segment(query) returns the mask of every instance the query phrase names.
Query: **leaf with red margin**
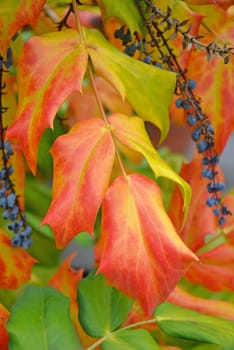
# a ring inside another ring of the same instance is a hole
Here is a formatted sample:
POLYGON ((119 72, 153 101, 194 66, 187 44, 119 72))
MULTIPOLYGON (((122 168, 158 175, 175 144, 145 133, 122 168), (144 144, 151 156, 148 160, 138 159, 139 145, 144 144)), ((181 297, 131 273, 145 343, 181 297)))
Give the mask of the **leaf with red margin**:
POLYGON ((103 252, 98 271, 104 274, 109 283, 127 295, 137 300, 141 305, 148 316, 152 314, 154 307, 166 299, 186 270, 191 263, 198 259, 181 241, 165 211, 162 202, 160 189, 156 183, 149 179, 141 175, 134 174, 126 177, 120 177, 115 180, 106 193, 103 204, 102 228, 101 239, 103 243, 103 252))
POLYGON ((77 293, 77 288, 78 282, 82 279, 83 273, 82 269, 78 270, 72 269, 71 264, 72 260, 77 253, 73 253, 64 260, 62 264, 59 268, 57 272, 52 276, 48 284, 61 292, 66 296, 70 298, 71 302, 70 307, 71 319, 75 328, 79 330, 78 321, 78 306, 76 301, 77 293))
POLYGON ((77 234, 82 231, 93 233, 94 224, 98 210, 102 201, 109 182, 115 155, 115 148, 110 131, 101 119, 91 118, 78 123, 65 135, 59 137, 53 145, 51 151, 54 161, 53 192, 53 197, 51 205, 41 224, 49 224, 52 228, 55 235, 57 248, 63 248, 77 234))
POLYGON ((220 300, 205 299, 194 296, 190 294, 181 288, 177 286, 170 295, 168 299, 167 299, 170 303, 202 313, 207 315, 219 317, 234 321, 234 305, 228 302, 220 300))
MULTIPOLYGON (((201 170, 201 157, 196 155, 191 163, 183 165, 180 175, 191 184, 192 192, 192 198, 187 220, 185 225, 181 233, 181 237, 185 243, 194 253, 198 255, 200 262, 192 265, 184 276, 192 282, 200 284, 213 291, 234 290, 233 270, 234 268, 234 247, 229 242, 225 242, 225 237, 220 237, 215 246, 208 242, 205 243, 208 236, 214 240, 217 224, 211 208, 206 205, 206 200, 210 196, 206 188, 208 181, 200 176, 201 170)), ((181 213, 179 209, 182 205, 180 195, 176 188, 171 199, 171 207, 169 211, 169 215, 176 228, 180 224, 181 213), (175 202, 177 207, 176 211, 174 210, 175 202)), ((231 215, 223 229, 230 226, 230 220, 233 220, 231 215)), ((220 181, 223 176, 220 173, 220 181)))
POLYGON ((32 265, 37 261, 27 253, 23 248, 19 247, 18 248, 12 247, 10 237, 6 234, 0 229, 0 268, 1 272, 0 277, 0 288, 9 289, 16 289, 26 282, 30 279, 32 265))
POLYGON ((9 338, 7 330, 5 326, 6 323, 10 315, 9 311, 1 304, 0 305, 0 338, 1 350, 7 350, 9 349, 8 345, 9 341, 9 338))
POLYGON ((221 7, 226 10, 226 9, 232 5, 233 5, 233 0, 186 0, 186 4, 187 3, 190 5, 216 5, 221 7))
POLYGON ((13 0, 1 0, 0 13, 0 51, 1 55, 5 56, 7 49, 11 39, 20 28, 27 24, 31 24, 33 26, 37 25, 37 21, 40 14, 46 1, 44 0, 29 0, 25 1, 13 0))
POLYGON ((33 173, 36 173, 36 164, 38 145, 43 132, 48 127, 53 128, 53 120, 58 109, 64 100, 74 91, 81 91, 83 78, 87 67, 88 55, 84 47, 79 44, 79 36, 77 32, 73 30, 68 30, 64 32, 49 33, 41 37, 33 37, 26 42, 19 63, 18 75, 19 97, 19 105, 17 113, 16 120, 7 131, 6 136, 9 138, 16 138, 24 154, 33 173))

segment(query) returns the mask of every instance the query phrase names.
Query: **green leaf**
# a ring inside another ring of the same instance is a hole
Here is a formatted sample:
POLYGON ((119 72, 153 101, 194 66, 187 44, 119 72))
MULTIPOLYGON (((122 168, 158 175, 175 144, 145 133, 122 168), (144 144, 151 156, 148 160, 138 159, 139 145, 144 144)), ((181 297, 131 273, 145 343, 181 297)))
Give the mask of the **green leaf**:
POLYGON ((103 10, 104 20, 105 21, 112 17, 115 17, 121 20, 121 21, 127 25, 131 33, 137 32, 143 35, 144 31, 144 26, 141 15, 140 14, 136 5, 136 1, 134 0, 123 1, 115 0, 102 0, 100 1, 101 5, 101 9, 103 10))
POLYGON ((116 329, 124 321, 132 306, 132 300, 126 297, 117 290, 105 284, 105 280, 103 275, 99 274, 96 277, 93 273, 79 282, 78 291, 79 315, 80 322, 87 333, 94 337, 100 337, 116 329))
POLYGON ((73 327, 70 317, 70 302, 68 298, 64 296, 52 287, 42 288, 31 286, 29 286, 22 298, 12 307, 10 318, 6 326, 9 333, 10 341, 10 350, 62 350, 66 349, 73 350, 77 350, 82 349, 78 338, 73 327))
POLYGON ((160 68, 146 64, 128 56, 117 49, 108 42, 101 33, 95 30, 86 29, 85 32, 88 52, 95 70, 97 74, 101 76, 116 88, 123 99, 126 98, 130 103, 137 114, 140 117, 145 121, 149 121, 157 126, 161 132, 161 138, 160 142, 164 140, 169 130, 169 109, 174 91, 176 82, 176 74, 160 68))
POLYGON ((137 329, 139 330, 127 330, 119 331, 112 335, 109 336, 107 340, 104 341, 102 346, 102 350, 147 350, 158 350, 162 349, 158 346, 153 338, 146 330, 142 329, 137 329))
POLYGON ((221 345, 223 350, 234 350, 234 322, 218 318, 208 316, 183 308, 167 303, 163 303, 155 311, 156 320, 160 328, 168 334, 175 337, 183 338, 198 341, 200 342, 221 345))

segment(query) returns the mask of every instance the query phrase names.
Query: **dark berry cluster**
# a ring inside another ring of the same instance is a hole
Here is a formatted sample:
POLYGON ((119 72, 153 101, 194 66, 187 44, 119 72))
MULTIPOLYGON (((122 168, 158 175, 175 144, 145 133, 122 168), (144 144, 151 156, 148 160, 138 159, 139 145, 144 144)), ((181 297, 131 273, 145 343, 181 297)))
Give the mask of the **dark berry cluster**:
POLYGON ((14 186, 11 179, 14 169, 10 164, 10 158, 13 154, 13 151, 10 142, 5 140, 5 129, 3 126, 3 115, 8 109, 2 105, 2 95, 4 94, 5 84, 3 84, 3 72, 7 72, 3 68, 8 69, 12 64, 12 54, 11 49, 8 49, 7 54, 7 58, 5 61, 1 56, 0 59, 0 129, 0 165, 1 163, 0 172, 0 207, 3 211, 2 215, 3 219, 11 221, 8 225, 8 229, 16 235, 12 239, 12 244, 15 248, 20 246, 26 249, 32 244, 31 233, 32 235, 32 229, 28 224, 27 226, 26 220, 20 207, 18 197, 15 191, 14 186))
MULTIPOLYGON (((219 225, 223 226, 226 220, 224 216, 232 214, 227 207, 222 204, 221 199, 221 195, 224 190, 224 184, 218 180, 218 172, 216 167, 219 161, 219 157, 214 150, 214 129, 211 123, 208 119, 206 115, 202 113, 196 102, 196 100, 190 99, 187 96, 185 87, 182 88, 184 96, 177 99, 176 104, 177 108, 182 108, 185 110, 188 124, 192 130, 191 135, 193 140, 196 144, 197 149, 199 153, 204 155, 202 159, 202 169, 201 176, 209 180, 207 189, 209 196, 206 202, 207 206, 212 207, 215 217, 217 217, 219 225)), ((188 92, 196 87, 196 82, 193 80, 188 80, 187 85, 188 92)))
POLYGON ((19 205, 18 197, 15 192, 10 176, 12 175, 13 171, 13 167, 7 165, 10 157, 13 153, 9 140, 4 142, 1 139, 0 148, 2 156, 3 166, 0 170, 0 206, 3 210, 2 218, 10 221, 8 227, 15 235, 12 239, 12 245, 16 247, 21 246, 26 249, 32 244, 31 233, 32 235, 32 229, 26 222, 25 218, 19 205))

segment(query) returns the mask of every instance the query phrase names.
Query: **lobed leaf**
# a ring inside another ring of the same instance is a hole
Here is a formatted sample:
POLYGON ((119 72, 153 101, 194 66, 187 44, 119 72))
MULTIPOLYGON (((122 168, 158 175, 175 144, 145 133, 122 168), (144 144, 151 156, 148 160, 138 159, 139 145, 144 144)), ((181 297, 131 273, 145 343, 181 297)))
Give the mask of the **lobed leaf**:
POLYGON ((39 16, 41 12, 46 1, 44 0, 29 0, 25 1, 13 0, 1 0, 0 15, 0 52, 3 57, 5 57, 10 41, 17 32, 20 29, 24 26, 28 24, 34 26, 36 25, 39 16))
POLYGON ((64 296, 52 287, 41 288, 34 286, 29 286, 26 290, 22 298, 13 305, 10 318, 7 324, 10 340, 10 349, 13 350, 20 349, 29 350, 33 349, 44 350, 48 350, 52 349, 61 350, 67 349, 72 350, 81 350, 81 346, 70 319, 70 314, 69 299, 64 296))
POLYGON ((88 55, 84 47, 79 44, 79 36, 77 32, 73 30, 68 30, 64 32, 53 32, 40 37, 33 37, 26 42, 19 62, 18 79, 19 106, 17 112, 16 119, 5 135, 9 138, 16 138, 27 160, 32 172, 36 173, 36 164, 38 145, 43 132, 48 127, 53 128, 53 120, 58 109, 64 100, 74 91, 81 91, 82 80, 87 67, 88 55))
POLYGON ((96 276, 92 273, 86 278, 79 282, 78 291, 79 318, 83 327, 88 334, 94 337, 101 337, 117 329, 127 316, 132 306, 132 301, 126 297, 117 290, 106 284, 104 277, 100 274, 96 276))
POLYGON ((0 288, 11 289, 16 289, 29 280, 31 275, 31 271, 32 267, 36 260, 27 253, 23 248, 19 247, 18 248, 12 247, 10 238, 4 231, 0 229, 0 264, 1 268, 0 281, 0 288))
POLYGON ((184 221, 186 219, 189 207, 190 202, 191 194, 190 186, 173 170, 170 167, 159 155, 156 150, 153 146, 147 133, 143 121, 138 117, 128 117, 121 114, 114 113, 110 116, 109 120, 111 124, 113 133, 117 139, 128 147, 140 153, 145 157, 154 173, 156 177, 164 177, 169 179, 178 184, 184 199, 184 221))
POLYGON ((164 303, 155 310, 155 314, 158 325, 163 331, 172 336, 182 338, 193 340, 206 343, 221 345, 223 350, 232 350, 234 346, 234 323, 230 321, 225 320, 200 314, 196 312, 183 308, 168 303, 164 303))
POLYGON ((121 350, 125 349, 132 350, 159 350, 161 349, 157 344, 156 342, 150 334, 150 333, 143 329, 139 329, 135 330, 125 330, 117 332, 109 336, 102 344, 102 350, 121 350))
POLYGON ((86 232, 93 233, 95 220, 109 182, 110 176, 112 170, 115 154, 114 144, 109 130, 101 119, 90 118, 75 125, 68 134, 59 137, 53 145, 51 151, 54 161, 53 192, 53 197, 51 205, 41 224, 49 224, 52 228, 55 235, 57 248, 62 248, 80 232, 86 232))
POLYGON ((176 82, 176 74, 170 72, 162 69, 145 64, 132 58, 121 52, 113 46, 103 37, 101 33, 95 30, 85 30, 87 45, 87 49, 96 73, 102 77, 115 87, 122 97, 128 100, 136 112, 143 120, 152 122, 161 130, 161 142, 166 136, 169 129, 169 108, 174 91, 176 82))
POLYGON ((127 295, 137 300, 141 305, 148 316, 153 312, 154 307, 166 299, 186 270, 192 262, 197 261, 197 257, 185 246, 176 233, 174 228, 163 207, 160 190, 157 184, 151 180, 141 175, 134 174, 126 177, 119 177, 112 183, 105 196, 103 204, 102 228, 101 239, 103 250, 98 272, 103 273, 111 285, 117 288, 127 295))

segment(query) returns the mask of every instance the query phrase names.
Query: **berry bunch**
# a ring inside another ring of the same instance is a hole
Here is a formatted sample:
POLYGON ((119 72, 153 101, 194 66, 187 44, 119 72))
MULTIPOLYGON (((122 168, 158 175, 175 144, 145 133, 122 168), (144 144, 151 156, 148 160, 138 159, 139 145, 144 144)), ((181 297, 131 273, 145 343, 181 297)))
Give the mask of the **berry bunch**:
MULTIPOLYGON (((213 212, 218 221, 219 225, 223 226, 226 220, 224 216, 232 214, 227 207, 222 204, 221 199, 221 195, 225 187, 223 183, 219 181, 216 167, 219 162, 219 158, 214 149, 214 129, 211 123, 199 107, 197 110, 197 103, 190 99, 187 99, 186 89, 184 86, 182 90, 184 94, 182 98, 178 98, 175 103, 177 108, 182 108, 185 110, 187 117, 187 123, 192 130, 191 135, 193 140, 196 144, 197 150, 200 154, 204 155, 202 159, 202 169, 201 176, 209 180, 210 180, 207 185, 207 189, 209 196, 206 202, 207 206, 213 208, 213 212)), ((187 90, 193 90, 196 86, 196 82, 193 80, 188 80, 187 85, 187 90)))
POLYGON ((4 135, 5 131, 2 118, 4 113, 7 111, 7 108, 2 106, 2 96, 4 92, 5 86, 2 81, 3 72, 5 72, 4 67, 7 69, 12 65, 12 57, 11 50, 8 50, 6 62, 0 57, 0 122, 0 155, 1 153, 0 162, 1 165, 0 170, 0 206, 3 210, 2 218, 6 220, 9 220, 8 229, 16 235, 12 239, 12 245, 16 247, 20 246, 26 249, 32 244, 31 233, 32 235, 32 228, 27 224, 21 208, 20 209, 18 197, 15 191, 14 186, 11 179, 14 169, 10 164, 10 158, 13 154, 13 150, 9 141, 5 141, 4 135))

